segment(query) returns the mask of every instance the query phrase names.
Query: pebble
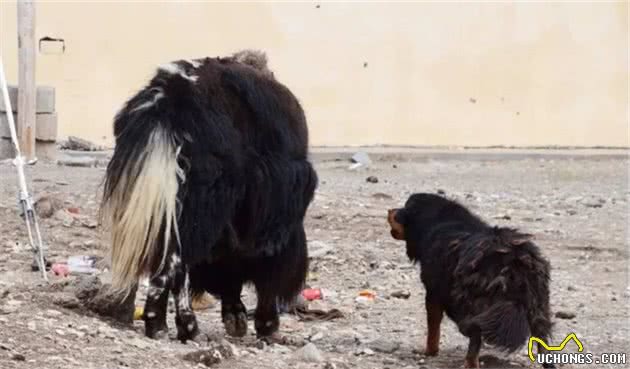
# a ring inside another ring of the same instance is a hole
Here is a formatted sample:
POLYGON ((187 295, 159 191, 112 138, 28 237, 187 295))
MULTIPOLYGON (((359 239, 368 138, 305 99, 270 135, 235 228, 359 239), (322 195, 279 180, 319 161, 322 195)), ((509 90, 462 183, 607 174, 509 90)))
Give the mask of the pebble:
POLYGON ((373 350, 369 348, 363 348, 358 351, 357 351, 356 355, 359 355, 372 356, 375 354, 374 350, 373 350))
POLYGON ((11 354, 11 359, 15 361, 25 361, 26 359, 25 355, 18 353, 15 353, 11 354))
POLYGON ((145 349, 151 347, 151 344, 145 340, 140 338, 134 338, 129 341, 129 344, 133 346, 141 349, 145 349))
POLYGON ((387 339, 380 338, 368 344, 372 349, 377 352, 389 354, 396 352, 400 347, 400 342, 394 341, 387 339))
POLYGON ((315 342, 320 340, 324 338, 324 334, 321 332, 319 332, 311 336, 309 340, 312 342, 315 342))
POLYGON ((567 311, 557 311, 555 315, 557 318, 561 319, 565 319, 569 320, 575 318, 576 316, 577 315, 573 312, 567 311))
POLYGON ((47 309, 49 310, 46 310, 45 315, 51 317, 58 317, 62 315, 63 314, 59 311, 51 309, 47 309))
POLYGON ((378 177, 374 176, 370 176, 366 178, 366 182, 375 184, 379 182, 379 181, 378 177))
POLYGON ((323 356, 320 351, 313 343, 309 343, 300 349, 296 351, 295 355, 298 360, 305 362, 314 363, 323 362, 324 360, 323 356))
POLYGON ((316 240, 317 241, 313 241, 309 242, 309 257, 312 258, 320 258, 324 256, 333 252, 333 247, 326 243, 322 241, 316 240))
POLYGON ((411 295, 410 291, 402 290, 400 291, 398 291, 392 292, 390 296, 395 298, 402 299, 409 299, 411 295))
POLYGON ((606 201, 606 200, 599 198, 591 198, 587 199, 584 199, 579 202, 586 207, 593 208, 601 208, 606 201))

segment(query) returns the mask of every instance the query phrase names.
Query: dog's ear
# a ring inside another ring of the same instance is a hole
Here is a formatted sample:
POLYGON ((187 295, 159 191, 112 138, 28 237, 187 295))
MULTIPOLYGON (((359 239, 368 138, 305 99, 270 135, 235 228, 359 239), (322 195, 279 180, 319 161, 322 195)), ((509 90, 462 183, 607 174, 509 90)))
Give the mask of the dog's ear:
POLYGON ((399 209, 395 209, 394 218, 395 221, 400 224, 404 226, 407 222, 406 210, 403 208, 399 209))
POLYGON ((388 223, 390 224, 391 230, 390 232, 393 238, 399 240, 405 240, 404 235, 405 233, 404 228, 404 224, 398 219, 402 219, 405 217, 400 215, 403 209, 390 209, 388 212, 388 223))

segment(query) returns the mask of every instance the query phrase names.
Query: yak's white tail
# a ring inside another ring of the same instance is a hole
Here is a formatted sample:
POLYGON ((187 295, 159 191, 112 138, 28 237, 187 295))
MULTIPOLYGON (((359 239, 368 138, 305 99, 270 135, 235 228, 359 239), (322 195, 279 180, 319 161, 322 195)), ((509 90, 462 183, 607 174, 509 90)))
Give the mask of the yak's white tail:
POLYGON ((135 286, 139 278, 150 273, 156 273, 156 262, 158 272, 162 268, 173 236, 178 240, 177 219, 177 200, 179 180, 183 180, 183 172, 178 165, 177 157, 179 153, 176 137, 158 122, 154 122, 145 129, 150 129, 145 145, 137 144, 138 147, 125 147, 117 148, 107 170, 103 208, 103 214, 111 226, 111 254, 113 281, 111 286, 115 292, 128 293, 135 286))

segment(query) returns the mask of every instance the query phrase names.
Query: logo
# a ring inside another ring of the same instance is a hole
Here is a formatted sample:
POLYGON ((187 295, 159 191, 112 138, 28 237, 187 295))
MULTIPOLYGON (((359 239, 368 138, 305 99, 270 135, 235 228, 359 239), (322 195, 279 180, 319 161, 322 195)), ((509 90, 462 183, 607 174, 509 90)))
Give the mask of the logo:
POLYGON ((626 353, 604 353, 596 358, 593 353, 584 352, 584 346, 575 333, 571 333, 562 341, 560 345, 554 346, 548 345, 545 341, 538 337, 531 336, 528 343, 528 355, 531 361, 541 364, 626 364, 626 353), (577 345, 577 352, 562 352, 571 340, 577 345), (534 354, 533 348, 534 342, 538 342, 538 353, 534 354))

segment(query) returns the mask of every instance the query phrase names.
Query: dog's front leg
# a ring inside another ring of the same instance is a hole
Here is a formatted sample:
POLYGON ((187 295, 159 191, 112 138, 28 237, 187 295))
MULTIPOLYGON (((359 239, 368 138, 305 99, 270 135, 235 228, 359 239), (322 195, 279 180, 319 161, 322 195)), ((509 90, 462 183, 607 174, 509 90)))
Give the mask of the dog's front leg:
POLYGON ((443 316, 443 306, 440 304, 427 297, 425 303, 427 315, 427 320, 428 332, 425 353, 426 356, 437 356, 439 351, 440 339, 440 327, 443 316))

